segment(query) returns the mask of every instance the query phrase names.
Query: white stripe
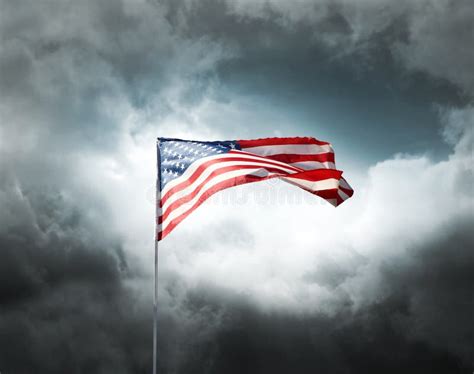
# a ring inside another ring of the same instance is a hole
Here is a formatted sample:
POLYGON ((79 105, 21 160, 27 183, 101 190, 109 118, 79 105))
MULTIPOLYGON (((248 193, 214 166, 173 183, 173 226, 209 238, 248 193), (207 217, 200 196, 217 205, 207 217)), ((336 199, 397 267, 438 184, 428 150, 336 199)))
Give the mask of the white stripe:
POLYGON ((195 189, 199 187, 209 176, 213 172, 219 169, 231 166, 244 166, 269 167, 273 168, 280 169, 284 172, 289 173, 295 173, 295 171, 289 168, 285 168, 277 166, 264 162, 257 162, 251 160, 247 161, 224 161, 211 165, 204 170, 197 179, 183 189, 176 192, 170 195, 163 205, 162 210, 165 211, 168 207, 177 200, 189 194, 193 193, 195 189))
MULTIPOLYGON (((237 156, 242 157, 254 159, 260 161, 276 163, 281 166, 284 167, 289 167, 290 164, 285 162, 280 161, 267 158, 263 156, 239 150, 234 150, 228 154, 232 155, 233 154, 237 156)), ((295 168, 297 167, 293 166, 291 167, 295 168)), ((299 170, 302 171, 304 170, 299 170)))
POLYGON ((255 175, 261 177, 263 177, 274 174, 279 174, 270 172, 263 168, 257 168, 253 169, 244 169, 227 172, 220 175, 214 178, 206 184, 204 189, 203 189, 190 201, 181 205, 170 213, 168 217, 158 226, 158 230, 162 231, 166 230, 167 225, 174 219, 180 216, 185 213, 190 209, 192 209, 194 205, 199 199, 203 195, 210 189, 216 185, 226 180, 232 179, 240 176, 247 175, 255 175))
POLYGON ((269 162, 280 165, 281 167, 288 168, 289 164, 274 160, 266 160, 261 157, 257 155, 252 155, 244 152, 236 151, 231 152, 233 153, 218 154, 220 155, 206 157, 198 160, 192 163, 185 171, 181 176, 168 182, 162 191, 161 196, 165 196, 169 191, 171 189, 186 180, 188 180, 201 165, 209 161, 231 157, 240 157, 251 160, 256 160, 262 162, 269 162))
POLYGON ((303 161, 299 162, 293 163, 288 164, 305 170, 326 169, 334 169, 336 168, 334 163, 332 162, 327 162, 307 161, 303 161))
POLYGON ((301 144, 286 144, 284 145, 273 145, 242 148, 242 150, 264 156, 267 156, 279 154, 300 154, 304 155, 311 154, 319 154, 324 153, 333 152, 331 145, 301 144))

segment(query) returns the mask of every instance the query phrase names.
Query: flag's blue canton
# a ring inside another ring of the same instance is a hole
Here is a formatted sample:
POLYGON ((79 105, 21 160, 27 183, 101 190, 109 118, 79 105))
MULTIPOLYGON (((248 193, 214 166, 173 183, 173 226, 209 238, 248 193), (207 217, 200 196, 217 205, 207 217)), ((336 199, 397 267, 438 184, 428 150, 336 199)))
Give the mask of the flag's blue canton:
POLYGON ((176 139, 158 138, 158 144, 160 151, 160 168, 161 176, 160 181, 162 190, 168 182, 181 176, 190 165, 197 160, 202 158, 216 155, 228 152, 233 149, 241 149, 236 141, 226 141, 206 142, 188 141, 176 139))

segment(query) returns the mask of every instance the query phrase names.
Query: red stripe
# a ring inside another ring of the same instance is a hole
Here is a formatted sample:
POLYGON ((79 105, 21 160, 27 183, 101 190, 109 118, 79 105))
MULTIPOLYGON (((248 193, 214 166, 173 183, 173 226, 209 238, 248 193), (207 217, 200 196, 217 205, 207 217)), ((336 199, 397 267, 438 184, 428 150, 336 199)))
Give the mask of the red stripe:
MULTIPOLYGON (((254 160, 248 158, 235 156, 230 156, 225 158, 213 159, 206 162, 200 165, 193 173, 190 177, 175 186, 168 191, 166 193, 161 199, 162 205, 168 200, 171 195, 185 188, 190 185, 210 166, 214 164, 230 161, 258 161, 270 165, 278 167, 283 167, 283 166, 264 157, 256 156, 252 154, 245 154, 254 158, 254 160)), ((291 169, 297 172, 301 171, 302 169, 289 165, 284 165, 289 169, 291 169)))
POLYGON ((327 200, 330 199, 336 199, 338 196, 338 189, 326 189, 328 190, 313 191, 312 193, 323 198, 327 200))
POLYGON ((165 212, 159 218, 158 223, 162 223, 162 221, 166 219, 172 211, 176 209, 180 206, 190 201, 204 188, 207 183, 217 176, 233 170, 263 168, 273 173, 277 173, 280 175, 288 175, 289 173, 282 170, 278 168, 267 167, 260 165, 235 165, 233 166, 229 166, 218 169, 210 173, 211 174, 190 193, 180 198, 171 204, 167 207, 165 212))
POLYGON ((273 160, 282 162, 287 163, 292 163, 308 161, 325 162, 335 162, 334 152, 327 152, 329 153, 313 154, 309 154, 305 155, 301 154, 279 154, 267 156, 265 157, 273 160))
POLYGON ((312 137, 295 137, 279 138, 275 137, 273 138, 265 138, 249 140, 239 140, 237 141, 242 149, 246 148, 262 146, 276 145, 299 144, 307 144, 326 145, 330 143, 322 141, 316 139, 312 137))
POLYGON ((315 170, 310 170, 302 172, 289 175, 290 179, 291 178, 301 179, 311 181, 319 181, 329 179, 340 179, 342 175, 342 171, 334 169, 317 169, 315 170))

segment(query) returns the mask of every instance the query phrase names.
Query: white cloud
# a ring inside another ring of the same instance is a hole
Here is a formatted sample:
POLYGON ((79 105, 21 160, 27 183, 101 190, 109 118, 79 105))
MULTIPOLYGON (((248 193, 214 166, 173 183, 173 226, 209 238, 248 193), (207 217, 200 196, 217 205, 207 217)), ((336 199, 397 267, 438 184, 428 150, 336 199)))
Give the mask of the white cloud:
MULTIPOLYGON (((374 165, 368 170, 347 170, 356 180, 354 197, 336 209, 308 194, 284 183, 274 181, 239 187, 221 192, 205 203, 160 244, 160 260, 163 294, 169 274, 175 274, 189 289, 201 284, 210 284, 244 295, 265 310, 280 309, 298 312, 321 310, 330 313, 349 300, 356 306, 364 305, 383 295, 381 267, 404 258, 408 261, 416 255, 416 250, 458 219, 472 219, 474 204, 472 186, 472 154, 466 151, 464 145, 472 134, 469 110, 445 113, 446 129, 456 128, 457 134, 453 152, 447 160, 435 161, 424 155, 399 155, 374 165)), ((83 174, 78 180, 95 180, 95 189, 108 203, 116 230, 124 236, 128 251, 142 258, 145 267, 152 271, 153 241, 153 185, 155 176, 154 141, 157 127, 149 126, 132 136, 125 131, 119 153, 113 158, 87 160, 80 168, 83 174), (88 170, 86 164, 94 162, 94 170, 88 170)), ((197 127, 197 131, 171 119, 164 121, 164 128, 172 123, 169 135, 184 135, 189 138, 231 138, 232 130, 197 127)), ((187 110, 187 114, 198 125, 214 111, 221 113, 222 105, 205 101, 206 105, 187 110)))

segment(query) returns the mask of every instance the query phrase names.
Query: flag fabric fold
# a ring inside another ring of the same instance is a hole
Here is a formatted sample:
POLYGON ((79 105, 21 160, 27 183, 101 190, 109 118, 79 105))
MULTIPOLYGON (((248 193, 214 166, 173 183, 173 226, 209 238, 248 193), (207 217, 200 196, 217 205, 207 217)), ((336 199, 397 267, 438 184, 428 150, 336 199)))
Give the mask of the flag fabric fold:
POLYGON ((324 199, 336 207, 353 195, 353 190, 342 176, 342 171, 336 169, 334 153, 331 144, 311 137, 286 137, 284 138, 268 138, 248 140, 218 141, 194 141, 170 138, 158 138, 157 144, 158 160, 157 211, 156 240, 162 240, 181 222, 207 199, 216 192, 233 186, 265 180, 271 178, 277 178, 301 188, 324 199))

